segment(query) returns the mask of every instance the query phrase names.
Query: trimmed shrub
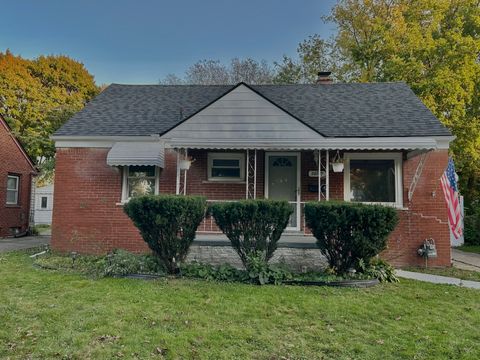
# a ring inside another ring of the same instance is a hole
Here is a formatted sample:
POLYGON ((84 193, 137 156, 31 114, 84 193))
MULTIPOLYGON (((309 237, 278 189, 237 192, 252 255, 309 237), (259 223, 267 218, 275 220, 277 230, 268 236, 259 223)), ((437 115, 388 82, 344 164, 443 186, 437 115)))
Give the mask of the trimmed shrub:
POLYGON ((394 208, 377 205, 368 205, 339 202, 312 202, 305 205, 305 219, 317 241, 317 245, 322 253, 327 259, 331 268, 340 273, 344 273, 353 268, 358 268, 358 262, 362 259, 364 263, 369 263, 370 259, 386 248, 388 235, 395 227, 398 221, 398 215, 394 208))
POLYGON ((265 263, 272 257, 282 233, 286 227, 293 210, 288 201, 258 200, 243 200, 235 202, 215 203, 210 206, 210 211, 219 227, 231 242, 232 246, 237 252, 245 268, 248 269, 253 257, 265 263))
POLYGON ((184 260, 188 252, 190 246, 194 240, 196 230, 204 217, 206 209, 206 201, 205 197, 187 196, 163 195, 151 195, 131 199, 124 207, 125 213, 131 218, 135 225, 139 230, 144 240, 150 248, 162 261, 169 273, 176 273, 178 270, 178 263, 184 260))

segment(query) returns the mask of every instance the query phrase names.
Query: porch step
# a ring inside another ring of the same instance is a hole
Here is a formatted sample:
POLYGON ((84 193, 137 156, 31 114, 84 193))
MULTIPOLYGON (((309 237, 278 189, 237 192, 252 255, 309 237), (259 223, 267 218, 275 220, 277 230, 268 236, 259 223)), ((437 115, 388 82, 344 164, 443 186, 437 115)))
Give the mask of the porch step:
MULTIPOLYGON (((312 236, 306 236, 300 233, 287 233, 283 234, 279 241, 278 246, 280 248, 292 248, 313 249, 317 249, 316 243, 316 239, 312 236)), ((197 234, 194 245, 203 246, 231 246, 230 242, 227 237, 223 234, 197 234)))

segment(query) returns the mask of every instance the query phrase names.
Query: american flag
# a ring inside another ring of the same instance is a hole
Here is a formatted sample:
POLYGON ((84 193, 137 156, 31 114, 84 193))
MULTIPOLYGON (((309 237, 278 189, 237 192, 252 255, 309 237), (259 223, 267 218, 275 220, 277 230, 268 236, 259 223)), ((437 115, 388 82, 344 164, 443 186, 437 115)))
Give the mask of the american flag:
POLYGON ((461 211, 459 198, 459 194, 456 174, 453 160, 450 157, 447 168, 441 178, 441 183, 445 198, 448 211, 448 219, 450 228, 455 238, 458 239, 462 234, 462 228, 461 211))

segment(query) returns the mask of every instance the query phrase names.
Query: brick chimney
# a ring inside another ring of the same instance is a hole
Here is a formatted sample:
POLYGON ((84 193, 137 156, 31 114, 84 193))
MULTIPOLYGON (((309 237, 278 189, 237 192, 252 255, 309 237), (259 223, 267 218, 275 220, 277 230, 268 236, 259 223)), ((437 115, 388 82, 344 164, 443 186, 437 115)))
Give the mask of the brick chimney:
POLYGON ((318 76, 316 82, 316 84, 329 84, 333 83, 333 81, 331 77, 330 78, 331 72, 329 71, 321 71, 323 72, 318 72, 318 76))

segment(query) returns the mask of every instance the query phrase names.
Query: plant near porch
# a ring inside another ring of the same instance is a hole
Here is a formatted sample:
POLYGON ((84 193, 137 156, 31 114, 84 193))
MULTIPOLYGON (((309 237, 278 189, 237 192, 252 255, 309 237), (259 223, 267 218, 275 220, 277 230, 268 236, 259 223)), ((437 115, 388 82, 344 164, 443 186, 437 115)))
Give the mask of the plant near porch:
POLYGON ((247 270, 259 273, 259 282, 262 283, 268 275, 268 268, 266 265, 277 248, 277 244, 284 230, 287 226, 290 217, 294 210, 287 201, 261 200, 244 200, 235 202, 219 203, 212 204, 209 210, 219 227, 231 241, 232 246, 237 252, 243 264, 247 270))
POLYGON ((398 221, 398 215, 394 208, 377 205, 369 205, 346 203, 324 202, 313 202, 305 204, 305 219, 317 241, 317 245, 322 253, 327 259, 331 268, 342 275, 351 269, 364 270, 365 264, 370 264, 372 258, 386 248, 388 236, 395 227, 398 221))
POLYGON ((150 248, 161 260, 169 273, 174 273, 178 272, 178 264, 184 260, 195 237, 196 230, 203 219, 206 211, 206 201, 205 197, 164 195, 158 196, 151 195, 133 198, 125 205, 124 210, 127 215, 131 218, 135 225, 139 230, 144 240, 150 248))

